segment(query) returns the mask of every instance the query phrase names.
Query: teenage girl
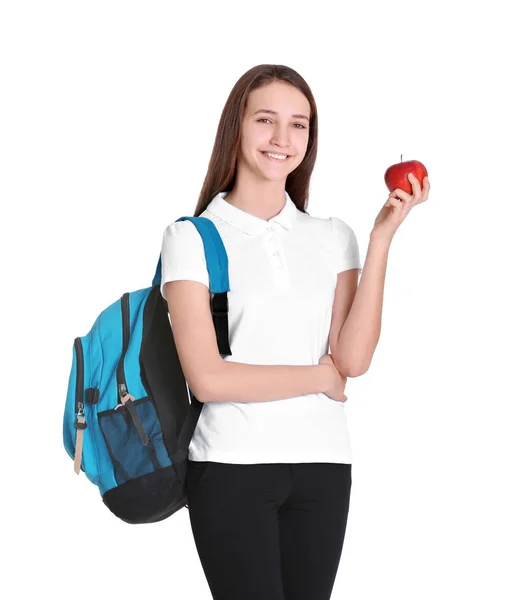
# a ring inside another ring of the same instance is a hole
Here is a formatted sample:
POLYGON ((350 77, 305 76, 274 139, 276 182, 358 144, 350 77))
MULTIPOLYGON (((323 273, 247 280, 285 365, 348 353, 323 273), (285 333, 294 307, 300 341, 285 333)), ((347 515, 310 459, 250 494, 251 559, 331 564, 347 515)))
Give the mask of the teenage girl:
POLYGON ((366 373, 378 341, 387 258, 393 234, 411 208, 428 197, 428 179, 422 188, 412 178, 413 196, 396 188, 376 218, 362 275, 357 241, 353 230, 338 217, 316 218, 307 213, 310 179, 316 159, 318 122, 315 100, 305 80, 293 69, 279 65, 259 65, 246 72, 232 89, 221 116, 209 165, 194 215, 212 219, 224 243, 229 263, 229 337, 232 356, 220 356, 210 309, 209 282, 202 239, 191 221, 177 221, 167 227, 163 236, 161 294, 167 301, 178 356, 188 385, 203 406, 189 449, 186 488, 191 526, 201 563, 214 600, 330 600, 342 550, 350 501, 352 457, 344 409, 346 380, 366 373))

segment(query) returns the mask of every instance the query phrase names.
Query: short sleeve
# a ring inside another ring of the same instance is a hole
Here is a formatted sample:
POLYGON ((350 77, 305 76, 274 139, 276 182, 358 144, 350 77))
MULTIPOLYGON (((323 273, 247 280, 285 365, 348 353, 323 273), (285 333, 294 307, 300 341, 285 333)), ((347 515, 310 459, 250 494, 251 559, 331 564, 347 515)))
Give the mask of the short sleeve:
POLYGON ((337 265, 336 273, 338 273, 355 268, 359 268, 359 274, 362 272, 363 268, 360 258, 359 248, 356 236, 351 227, 342 220, 336 217, 330 217, 332 226, 333 244, 336 249, 337 265))
POLYGON ((192 280, 201 282, 209 288, 210 283, 205 256, 204 245, 200 233, 190 220, 177 221, 168 226, 164 231, 161 252, 161 275, 160 292, 166 301, 163 291, 163 287, 166 282, 180 280, 192 280))

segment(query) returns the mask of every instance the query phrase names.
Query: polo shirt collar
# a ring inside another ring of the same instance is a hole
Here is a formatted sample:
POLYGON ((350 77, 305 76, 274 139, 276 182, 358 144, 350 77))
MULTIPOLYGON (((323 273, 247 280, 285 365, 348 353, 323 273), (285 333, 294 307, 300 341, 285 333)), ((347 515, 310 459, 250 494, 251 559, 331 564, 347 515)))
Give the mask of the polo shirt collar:
POLYGON ((228 192, 220 192, 212 199, 207 208, 207 210, 224 221, 247 234, 252 235, 265 232, 272 223, 277 223, 287 230, 291 229, 299 211, 285 189, 285 204, 280 213, 276 215, 269 220, 264 220, 241 209, 231 204, 225 200, 228 192))

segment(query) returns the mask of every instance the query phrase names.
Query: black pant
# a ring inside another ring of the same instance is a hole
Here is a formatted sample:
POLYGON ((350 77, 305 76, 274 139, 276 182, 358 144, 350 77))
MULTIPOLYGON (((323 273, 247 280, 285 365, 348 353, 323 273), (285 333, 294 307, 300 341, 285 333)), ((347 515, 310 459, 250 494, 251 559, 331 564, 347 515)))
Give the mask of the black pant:
POLYGON ((340 558, 346 529, 351 489, 351 464, 331 463, 310 463, 238 464, 188 461, 186 488, 191 525, 199 557, 214 600, 330 600, 340 558))

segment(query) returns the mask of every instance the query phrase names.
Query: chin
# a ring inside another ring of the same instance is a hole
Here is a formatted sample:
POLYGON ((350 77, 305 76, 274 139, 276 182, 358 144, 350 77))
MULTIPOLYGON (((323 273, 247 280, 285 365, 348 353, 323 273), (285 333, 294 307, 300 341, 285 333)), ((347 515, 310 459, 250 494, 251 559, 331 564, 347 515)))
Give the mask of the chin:
POLYGON ((267 172, 261 171, 261 173, 265 179, 266 179, 273 182, 286 180, 286 179, 289 174, 289 172, 274 174, 267 172))
POLYGON ((296 169, 298 165, 289 164, 291 166, 285 165, 278 165, 274 164, 270 167, 263 164, 256 164, 257 170, 270 180, 277 181, 287 177, 290 173, 296 169))

